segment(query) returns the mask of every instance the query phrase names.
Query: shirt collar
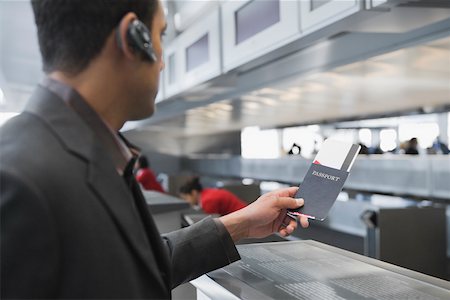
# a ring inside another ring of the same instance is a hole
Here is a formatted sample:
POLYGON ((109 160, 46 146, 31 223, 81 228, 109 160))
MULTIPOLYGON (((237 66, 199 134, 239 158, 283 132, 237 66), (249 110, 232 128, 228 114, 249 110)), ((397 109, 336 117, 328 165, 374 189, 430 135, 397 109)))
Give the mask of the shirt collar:
POLYGON ((94 132, 111 157, 118 173, 121 175, 133 164, 135 159, 139 155, 140 149, 127 141, 119 132, 115 132, 89 105, 77 91, 68 85, 52 78, 46 77, 41 84, 41 85, 57 95, 72 109, 77 113, 94 132))

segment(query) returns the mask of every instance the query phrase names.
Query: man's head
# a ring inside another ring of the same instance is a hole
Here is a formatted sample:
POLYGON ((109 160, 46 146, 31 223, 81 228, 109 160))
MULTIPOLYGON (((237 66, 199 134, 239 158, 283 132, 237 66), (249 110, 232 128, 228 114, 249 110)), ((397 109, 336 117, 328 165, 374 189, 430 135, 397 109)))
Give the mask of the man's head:
POLYGON ((180 197, 192 205, 198 205, 198 203, 200 199, 200 194, 203 189, 203 188, 198 177, 194 177, 189 180, 182 186, 180 188, 180 197))
POLYGON ((45 72, 49 74, 59 72, 70 78, 81 77, 85 72, 92 75, 82 77, 87 80, 98 80, 99 75, 93 78, 92 74, 103 74, 104 80, 110 81, 111 86, 120 90, 116 94, 122 98, 121 103, 117 103, 126 119, 138 119, 146 117, 152 114, 154 109, 154 99, 157 93, 159 82, 159 73, 163 68, 161 36, 164 32, 166 24, 162 6, 158 0, 32 0, 40 47, 45 72), (127 31, 134 20, 139 20, 149 28, 153 47, 156 58, 156 62, 150 62, 144 59, 139 51, 127 42, 127 31), (97 72, 87 72, 95 67, 97 72))
POLYGON ((413 147, 417 147, 418 143, 418 139, 416 138, 411 138, 409 141, 410 146, 413 147))
POLYGON ((149 168, 149 163, 147 159, 144 155, 140 155, 138 159, 138 167, 141 168, 149 168))

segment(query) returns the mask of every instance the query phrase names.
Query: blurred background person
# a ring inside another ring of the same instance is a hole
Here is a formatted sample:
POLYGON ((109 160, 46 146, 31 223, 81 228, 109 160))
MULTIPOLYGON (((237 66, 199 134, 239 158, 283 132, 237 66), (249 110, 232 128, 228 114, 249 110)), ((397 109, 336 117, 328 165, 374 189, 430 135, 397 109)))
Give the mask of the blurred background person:
POLYGON ((183 186, 180 187, 180 195, 184 200, 188 202, 193 206, 202 209, 205 213, 225 215, 238 210, 246 206, 246 203, 229 191, 223 189, 211 188, 203 188, 198 177, 194 177, 186 182, 183 186))
POLYGON ((417 138, 411 138, 408 142, 406 146, 405 153, 405 154, 412 155, 418 155, 419 153, 418 146, 418 142, 417 138))
POLYGON ((157 191, 162 193, 166 193, 165 192, 161 185, 157 180, 156 177, 153 172, 150 168, 150 165, 147 158, 143 155, 140 155, 137 161, 137 166, 136 179, 141 185, 145 190, 150 190, 157 191))
POLYGON ((436 137, 436 138, 432 145, 432 148, 435 152, 435 154, 449 154, 449 152, 450 152, 448 147, 445 143, 441 141, 439 137, 436 137))

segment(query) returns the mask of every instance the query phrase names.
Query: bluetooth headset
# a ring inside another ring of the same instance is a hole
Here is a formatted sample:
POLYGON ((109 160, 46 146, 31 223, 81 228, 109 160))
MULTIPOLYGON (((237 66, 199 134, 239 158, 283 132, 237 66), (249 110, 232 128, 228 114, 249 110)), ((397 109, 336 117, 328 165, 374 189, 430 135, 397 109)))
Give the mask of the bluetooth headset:
MULTIPOLYGON (((126 41, 129 46, 137 53, 141 54, 143 59, 152 63, 157 61, 157 59, 152 44, 150 31, 144 23, 137 19, 134 19, 129 25, 127 29, 126 36, 126 41)), ((116 33, 118 42, 120 48, 122 48, 122 40, 120 36, 120 32, 117 27, 116 33)))

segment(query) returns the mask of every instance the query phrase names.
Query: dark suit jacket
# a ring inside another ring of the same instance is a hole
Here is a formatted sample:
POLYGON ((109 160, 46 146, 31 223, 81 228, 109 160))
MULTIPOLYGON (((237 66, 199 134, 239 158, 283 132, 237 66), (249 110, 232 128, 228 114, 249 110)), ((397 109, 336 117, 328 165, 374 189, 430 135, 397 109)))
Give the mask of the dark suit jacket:
POLYGON ((224 235, 221 227, 210 219, 161 238, 141 197, 135 201, 123 178, 118 174, 109 156, 92 131, 75 112, 54 94, 42 87, 38 87, 24 112, 4 125, 0 132, 1 257, 1 298, 87 298, 91 299, 110 298, 122 299, 137 298, 170 298, 171 288, 211 270, 225 265, 237 259, 237 253, 228 234, 224 235))

